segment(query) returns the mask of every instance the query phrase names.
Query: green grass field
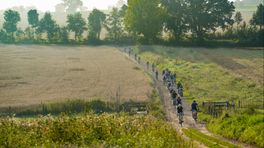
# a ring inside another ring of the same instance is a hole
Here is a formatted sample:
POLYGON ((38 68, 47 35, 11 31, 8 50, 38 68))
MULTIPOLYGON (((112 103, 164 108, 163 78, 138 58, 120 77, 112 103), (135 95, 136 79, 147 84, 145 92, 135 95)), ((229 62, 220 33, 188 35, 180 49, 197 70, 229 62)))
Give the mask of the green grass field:
MULTIPOLYGON (((218 118, 214 118, 209 115, 202 114, 199 118, 204 121, 208 122, 207 129, 212 132, 228 138, 263 147, 263 137, 264 130, 263 118, 264 120, 263 111, 263 62, 263 50, 251 49, 228 49, 218 48, 214 49, 198 48, 189 48, 153 46, 140 46, 134 48, 134 52, 138 53, 141 58, 156 64, 159 70, 168 69, 177 74, 177 81, 182 81, 184 88, 184 95, 189 102, 195 99, 200 105, 204 101, 234 101, 236 104, 238 100, 240 100, 255 108, 239 109, 231 112, 227 111, 229 118, 224 118, 225 112, 218 118), (260 110, 256 110, 256 108, 260 108, 260 110)), ((209 140, 205 140, 209 138, 202 138, 200 134, 187 130, 189 131, 185 131, 187 135, 196 137, 199 142, 199 138, 209 146, 212 147, 222 147, 209 140)))
POLYGON ((141 57, 153 63, 157 64, 157 67, 161 70, 168 68, 177 74, 177 81, 181 81, 184 86, 184 91, 185 97, 191 100, 195 99, 199 101, 230 101, 235 100, 262 101, 263 97, 262 84, 263 86, 263 70, 262 66, 263 60, 263 50, 230 49, 216 49, 194 48, 175 48, 156 46, 142 46, 136 48, 134 52, 139 52, 141 57))

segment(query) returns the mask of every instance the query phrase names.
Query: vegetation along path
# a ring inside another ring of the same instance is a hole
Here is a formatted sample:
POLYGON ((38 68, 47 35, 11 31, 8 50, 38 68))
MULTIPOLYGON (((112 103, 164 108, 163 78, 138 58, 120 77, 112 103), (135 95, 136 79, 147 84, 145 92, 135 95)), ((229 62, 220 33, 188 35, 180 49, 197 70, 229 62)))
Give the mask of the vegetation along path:
POLYGON ((195 141, 199 141, 200 142, 196 142, 199 146, 200 147, 240 147, 253 148, 254 146, 247 144, 242 143, 237 141, 225 138, 222 137, 209 132, 206 128, 206 124, 202 122, 195 122, 192 117, 191 106, 186 102, 184 98, 183 98, 182 102, 184 110, 184 122, 182 126, 178 123, 178 119, 176 114, 176 110, 175 106, 173 106, 171 97, 169 92, 165 86, 162 81, 162 76, 160 70, 159 72, 158 79, 156 79, 155 72, 152 71, 151 65, 150 63, 148 68, 147 66, 147 62, 141 59, 139 63, 138 59, 135 59, 135 54, 133 54, 131 50, 129 55, 128 51, 129 52, 128 48, 121 49, 121 51, 125 53, 131 60, 137 63, 139 67, 143 69, 146 72, 151 75, 154 81, 154 84, 157 89, 163 104, 166 115, 167 121, 170 123, 186 138, 188 137, 195 141))

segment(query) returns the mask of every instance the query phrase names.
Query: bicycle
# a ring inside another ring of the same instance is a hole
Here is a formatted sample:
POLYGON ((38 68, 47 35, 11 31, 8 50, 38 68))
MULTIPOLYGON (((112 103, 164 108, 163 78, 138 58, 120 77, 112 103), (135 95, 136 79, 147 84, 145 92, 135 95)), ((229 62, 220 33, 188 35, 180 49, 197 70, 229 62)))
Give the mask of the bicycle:
POLYGON ((179 123, 181 126, 181 128, 184 121, 183 120, 183 115, 184 117, 183 113, 182 111, 182 113, 178 113, 178 117, 179 123))
POLYGON ((195 121, 196 123, 198 118, 197 112, 198 111, 194 110, 192 112, 192 116, 195 121))

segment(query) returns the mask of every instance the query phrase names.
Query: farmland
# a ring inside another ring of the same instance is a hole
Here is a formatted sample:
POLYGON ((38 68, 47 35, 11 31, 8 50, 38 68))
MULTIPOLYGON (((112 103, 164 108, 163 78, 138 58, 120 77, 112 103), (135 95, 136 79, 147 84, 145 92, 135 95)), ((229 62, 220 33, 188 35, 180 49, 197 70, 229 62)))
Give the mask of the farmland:
POLYGON ((18 106, 31 105, 45 103, 62 102, 66 100, 79 99, 84 99, 88 101, 94 99, 99 99, 111 102, 111 99, 116 97, 117 92, 122 101, 127 101, 131 99, 135 101, 147 101, 147 95, 151 92, 150 79, 130 61, 123 56, 120 52, 113 48, 104 46, 100 47, 68 46, 53 46, 55 45, 46 46, 28 45, 30 46, 20 45, 0 45, 0 107, 13 106, 18 106))

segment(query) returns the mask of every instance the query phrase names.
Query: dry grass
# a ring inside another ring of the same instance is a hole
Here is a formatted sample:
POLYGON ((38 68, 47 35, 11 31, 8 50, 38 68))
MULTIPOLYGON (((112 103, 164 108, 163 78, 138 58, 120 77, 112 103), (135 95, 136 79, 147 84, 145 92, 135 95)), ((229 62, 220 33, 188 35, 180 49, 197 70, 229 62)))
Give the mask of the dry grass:
POLYGON ((28 46, 24 45, 0 45, 0 107, 9 106, 27 105, 38 104, 42 102, 48 103, 51 102, 58 102, 67 99, 101 99, 109 101, 116 96, 116 94, 119 90, 121 101, 126 101, 131 99, 137 101, 146 101, 148 97, 147 96, 151 89, 148 77, 144 73, 142 70, 134 70, 135 65, 127 59, 118 51, 111 47, 97 47, 75 46, 71 47, 61 46, 38 46, 32 45, 28 46))

